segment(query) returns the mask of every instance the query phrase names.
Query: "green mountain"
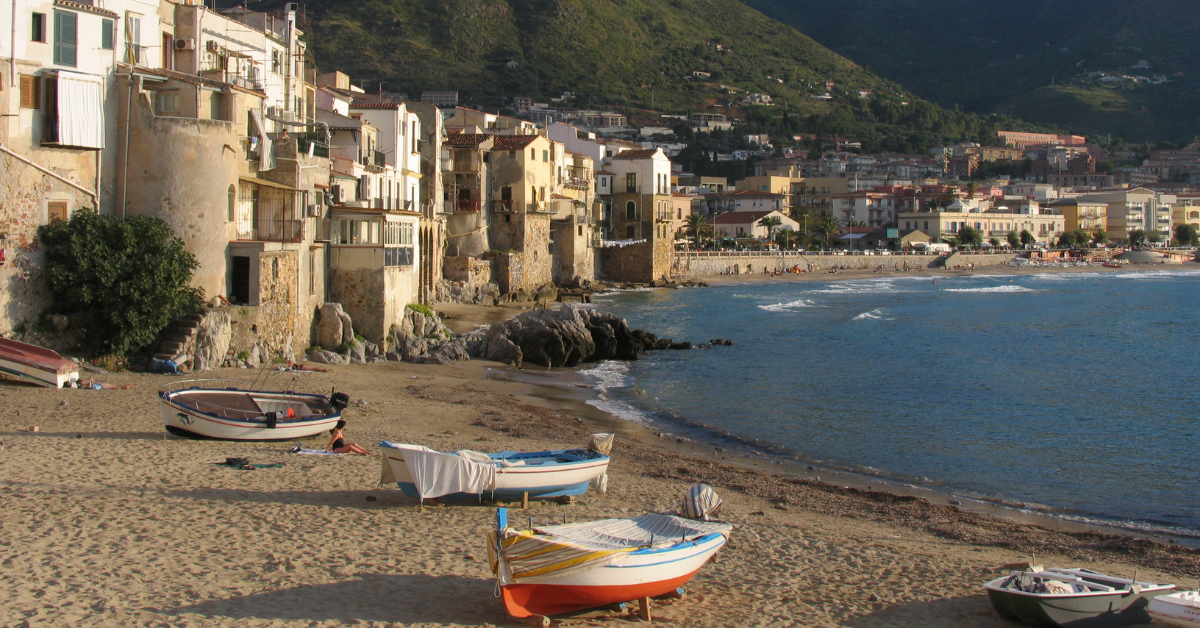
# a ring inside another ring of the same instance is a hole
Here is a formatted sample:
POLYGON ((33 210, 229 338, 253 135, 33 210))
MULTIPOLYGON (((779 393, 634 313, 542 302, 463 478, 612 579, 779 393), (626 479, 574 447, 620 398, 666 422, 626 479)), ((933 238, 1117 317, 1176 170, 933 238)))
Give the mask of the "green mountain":
MULTIPOLYGON (((323 71, 338 69, 363 82, 365 89, 407 93, 415 97, 423 90, 457 89, 464 104, 497 108, 515 94, 542 100, 573 93, 561 106, 617 105, 625 108, 636 122, 662 124, 652 112, 682 113, 713 107, 783 138, 801 132, 863 140, 865 149, 922 150, 937 141, 989 138, 1001 121, 942 109, 832 52, 815 41, 735 0, 312 0, 305 5, 301 23, 313 57, 323 71), (774 99, 771 107, 746 107, 739 104, 751 91, 769 94, 774 99), (693 72, 708 72, 707 78, 695 77, 693 72)), ((282 1, 267 0, 255 9, 280 8, 282 1)))
POLYGON ((747 0, 749 5, 800 30, 835 51, 945 107, 958 106, 983 114, 998 112, 1086 134, 1119 136, 1131 141, 1188 140, 1200 132, 1200 39, 1200 3, 1190 0, 1012 0, 1002 3, 978 0, 747 0), (1145 77, 1140 83, 1120 76, 1145 77))

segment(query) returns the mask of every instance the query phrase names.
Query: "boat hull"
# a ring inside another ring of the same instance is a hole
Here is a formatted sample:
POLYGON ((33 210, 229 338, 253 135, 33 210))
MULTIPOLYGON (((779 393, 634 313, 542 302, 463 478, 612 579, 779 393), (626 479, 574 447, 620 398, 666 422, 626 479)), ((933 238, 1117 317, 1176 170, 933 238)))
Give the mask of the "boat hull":
POLYGON ((988 595, 996 611, 1006 618, 1066 628, 1117 628, 1149 622, 1151 618, 1146 609, 1151 597, 1162 594, 1162 590, 1144 591, 1140 593, 1120 591, 1104 595, 1078 596, 1062 595, 1022 595, 1016 592, 994 590, 989 588, 988 595))
POLYGON ((161 400, 161 412, 165 429, 172 434, 192 438, 256 442, 289 441, 311 437, 333 429, 340 417, 340 413, 310 417, 304 420, 280 421, 272 429, 264 417, 241 419, 216 416, 198 411, 180 404, 170 395, 164 395, 161 400))
MULTIPOLYGON (((549 498, 571 495, 580 495, 587 492, 591 480, 605 474, 610 458, 599 459, 584 460, 574 463, 558 464, 542 468, 533 466, 525 467, 501 468, 496 475, 496 488, 482 495, 504 499, 520 498, 527 492, 531 498, 549 498)), ((420 495, 409 471, 401 450, 385 448, 380 450, 387 459, 400 489, 409 497, 419 499, 420 495)), ((478 499, 482 494, 457 493, 441 496, 436 499, 478 499)))
POLYGON ((534 577, 503 585, 501 590, 506 609, 512 617, 527 617, 537 615, 555 615, 668 594, 685 584, 721 549, 727 540, 724 535, 717 534, 694 541, 663 549, 639 550, 620 563, 558 576, 550 575, 534 577))
POLYGON ((1200 607, 1190 602, 1173 600, 1178 595, 1162 595, 1150 601, 1147 611, 1153 619, 1156 625, 1161 624, 1173 628, 1200 628, 1200 607))
POLYGON ((0 337, 0 372, 5 373, 36 384, 47 387, 61 388, 73 378, 78 378, 78 367, 71 361, 48 349, 0 337))

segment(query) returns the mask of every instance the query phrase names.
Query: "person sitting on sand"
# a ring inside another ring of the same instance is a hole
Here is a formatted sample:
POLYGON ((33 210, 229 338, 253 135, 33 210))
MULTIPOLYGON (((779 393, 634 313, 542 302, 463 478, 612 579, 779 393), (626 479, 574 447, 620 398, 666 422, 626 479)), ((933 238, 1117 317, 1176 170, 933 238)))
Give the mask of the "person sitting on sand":
POLYGON ((336 453, 351 453, 363 455, 370 455, 367 450, 355 443, 351 443, 347 444, 344 439, 344 431, 346 424, 346 420, 339 420, 335 426, 331 431, 331 440, 325 451, 336 453))
POLYGON ((118 386, 99 382, 95 382, 93 378, 88 378, 87 383, 81 388, 100 390, 111 390, 128 389, 132 388, 132 384, 128 384, 123 386, 118 386))

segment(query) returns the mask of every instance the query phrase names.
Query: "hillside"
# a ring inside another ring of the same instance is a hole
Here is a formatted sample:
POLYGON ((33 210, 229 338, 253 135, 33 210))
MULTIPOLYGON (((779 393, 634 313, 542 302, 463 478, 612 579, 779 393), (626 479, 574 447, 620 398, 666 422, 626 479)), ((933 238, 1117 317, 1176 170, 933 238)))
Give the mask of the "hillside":
MULTIPOLYGON (((996 121, 944 110, 918 99, 895 83, 881 78, 788 27, 735 0, 316 0, 306 4, 301 24, 314 58, 323 71, 342 70, 369 89, 418 95, 422 90, 457 89, 462 104, 496 108, 514 94, 544 100, 574 92, 562 106, 610 105, 671 113, 708 108, 739 118, 750 116, 781 136, 800 131, 848 136, 889 150, 921 149, 940 139, 983 138, 995 132, 996 121), (750 112, 739 104, 750 91, 772 95, 774 105, 750 112), (711 73, 707 80, 691 76, 698 71, 711 73), (813 98, 829 92, 828 100, 813 98)), ((283 2, 268 0, 254 7, 262 11, 279 7, 283 2)))
POLYGON ((1014 0, 1004 3, 973 0, 747 0, 750 5, 808 34, 827 47, 945 107, 958 105, 979 113, 1000 112, 1090 135, 1109 134, 1132 141, 1187 140, 1200 132, 1200 119, 1194 113, 1200 103, 1200 3, 1188 0, 1014 0), (1116 77, 1123 75, 1146 77, 1141 83, 1116 77), (1134 67, 1144 60, 1152 67, 1134 67))

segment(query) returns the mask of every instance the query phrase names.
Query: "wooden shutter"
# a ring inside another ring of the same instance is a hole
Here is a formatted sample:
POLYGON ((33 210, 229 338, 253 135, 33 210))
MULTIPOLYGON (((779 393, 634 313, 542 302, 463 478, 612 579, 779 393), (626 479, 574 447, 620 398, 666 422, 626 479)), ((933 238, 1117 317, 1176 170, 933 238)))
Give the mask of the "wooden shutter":
POLYGON ((20 75, 20 96, 21 108, 34 109, 40 108, 40 82, 37 76, 30 75, 20 75))
POLYGON ((57 220, 65 222, 68 221, 68 203, 64 201, 52 201, 48 203, 48 223, 57 220))
POLYGON ((53 60, 54 64, 75 67, 77 63, 77 13, 55 10, 54 41, 53 60))
POLYGON ((101 48, 105 50, 114 50, 114 20, 108 19, 102 19, 101 48))

